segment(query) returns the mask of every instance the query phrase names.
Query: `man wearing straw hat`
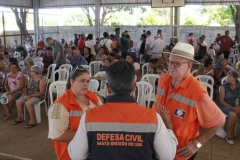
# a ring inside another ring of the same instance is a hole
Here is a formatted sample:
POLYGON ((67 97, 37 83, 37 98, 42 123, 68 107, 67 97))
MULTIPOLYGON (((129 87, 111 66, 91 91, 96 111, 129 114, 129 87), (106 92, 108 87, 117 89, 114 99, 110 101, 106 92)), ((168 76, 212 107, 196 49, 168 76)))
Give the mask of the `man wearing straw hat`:
POLYGON ((198 62, 194 60, 194 49, 191 45, 184 43, 178 42, 172 50, 169 57, 168 68, 169 74, 164 74, 166 75, 160 77, 158 81, 158 87, 156 97, 158 102, 152 107, 158 110, 166 107, 170 115, 174 132, 177 138, 179 143, 177 147, 177 152, 174 160, 193 160, 201 146, 207 142, 219 129, 223 125, 225 121, 225 117, 221 111, 216 105, 210 98, 206 90, 197 79, 193 77, 191 73, 191 69, 193 64, 198 62), (204 129, 199 133, 199 126, 204 129))

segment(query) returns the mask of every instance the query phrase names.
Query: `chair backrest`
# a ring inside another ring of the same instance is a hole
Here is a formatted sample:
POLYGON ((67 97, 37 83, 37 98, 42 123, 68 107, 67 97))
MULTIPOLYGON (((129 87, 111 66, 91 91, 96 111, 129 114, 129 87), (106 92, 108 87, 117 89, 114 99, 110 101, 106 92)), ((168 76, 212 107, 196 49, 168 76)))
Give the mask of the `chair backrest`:
POLYGON ((41 57, 36 58, 34 59, 34 63, 36 62, 40 62, 38 61, 42 62, 43 60, 43 58, 41 57))
POLYGON ((146 73, 150 72, 149 71, 149 67, 150 69, 149 64, 150 63, 146 63, 142 65, 142 76, 143 76, 145 72, 144 73, 145 69, 146 67, 146 73))
POLYGON ((49 87, 50 101, 50 105, 53 104, 53 90, 57 91, 55 92, 57 97, 57 98, 63 94, 66 90, 67 81, 54 81, 56 82, 52 82, 49 87))
POLYGON ((55 75, 58 74, 58 81, 68 81, 69 75, 69 71, 67 69, 63 68, 64 69, 59 69, 53 72, 52 79, 53 82, 57 80, 55 80, 55 75))
POLYGON ((56 64, 52 64, 50 65, 49 66, 47 72, 47 78, 51 80, 52 80, 53 74, 54 70, 55 72, 56 64), (51 74, 51 76, 49 75, 51 74), (50 76, 50 79, 49 77, 50 76))
POLYGON ((206 82, 201 81, 201 83, 207 91, 211 90, 210 91, 209 95, 212 100, 213 98, 213 93, 214 89, 213 91, 213 86, 206 82))
POLYGON ((145 81, 150 83, 151 84, 153 88, 152 93, 155 93, 156 89, 155 88, 155 84, 156 80, 160 77, 158 75, 154 74, 144 74, 146 75, 142 76, 141 81, 145 81))
POLYGON ((152 93, 153 88, 151 84, 148 82, 140 81, 136 83, 138 93, 137 94, 137 101, 136 99, 137 103, 138 103, 144 106, 146 106, 146 101, 148 101, 147 103, 147 107, 151 106, 150 105, 150 102, 151 94, 148 93, 152 93))
POLYGON ((34 65, 36 65, 40 68, 41 72, 40 72, 42 76, 43 66, 44 68, 44 63, 40 61, 36 61, 38 62, 34 62, 34 65))
POLYGON ((25 80, 25 85, 27 88, 30 78, 28 75, 24 74, 25 80))
POLYGON ((66 64, 70 64, 70 60, 66 59, 66 64))
POLYGON ((192 71, 192 75, 195 76, 195 75, 198 71, 198 69, 196 69, 192 71))
POLYGON ((194 78, 198 78, 196 79, 199 80, 201 82, 205 82, 209 83, 209 81, 212 86, 214 85, 214 81, 213 77, 212 77, 208 75, 198 75, 194 78))
POLYGON ((93 61, 89 64, 91 71, 90 70, 92 76, 93 75, 94 75, 99 72, 101 67, 104 65, 102 61, 93 61))
MULTIPOLYGON (((97 72, 94 76, 95 77, 106 77, 106 71, 99 71, 101 72, 97 72)), ((104 90, 105 88, 106 80, 102 80, 101 82, 100 80, 100 90, 104 90)))
MULTIPOLYGON (((238 66, 240 64, 240 61, 239 61, 236 63, 236 71, 239 67, 238 66)), ((239 57, 240 58, 240 57, 239 57)), ((240 59, 239 60, 240 60, 240 59)))
POLYGON ((89 72, 90 78, 92 76, 91 73, 91 67, 88 65, 80 65, 82 66, 88 70, 89 72))
POLYGON ((227 82, 227 76, 223 77, 221 80, 221 84, 223 84, 227 82))
POLYGON ((71 72, 73 67, 71 64, 64 64, 60 66, 59 69, 63 69, 64 68, 68 70, 70 71, 68 72, 71 72))
POLYGON ((99 86, 99 81, 94 79, 91 79, 89 83, 89 90, 91 90, 93 92, 97 92, 97 90, 99 86))

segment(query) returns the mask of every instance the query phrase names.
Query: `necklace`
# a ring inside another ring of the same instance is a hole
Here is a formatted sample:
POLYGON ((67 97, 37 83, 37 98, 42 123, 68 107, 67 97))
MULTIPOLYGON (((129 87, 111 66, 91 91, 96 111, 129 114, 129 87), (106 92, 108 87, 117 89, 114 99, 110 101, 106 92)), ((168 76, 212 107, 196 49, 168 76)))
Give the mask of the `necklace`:
POLYGON ((19 73, 17 72, 16 74, 12 74, 11 72, 11 76, 14 77, 19 73))
POLYGON ((89 100, 87 100, 84 102, 81 102, 75 97, 76 100, 84 112, 89 109, 90 109, 90 105, 89 100), (89 102, 86 103, 86 101, 87 101, 89 102))

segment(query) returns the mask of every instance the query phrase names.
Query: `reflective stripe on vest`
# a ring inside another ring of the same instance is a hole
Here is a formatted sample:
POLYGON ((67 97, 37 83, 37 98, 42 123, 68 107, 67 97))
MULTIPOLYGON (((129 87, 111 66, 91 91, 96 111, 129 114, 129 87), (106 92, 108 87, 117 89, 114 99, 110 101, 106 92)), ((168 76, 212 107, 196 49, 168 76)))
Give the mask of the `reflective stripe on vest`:
POLYGON ((171 98, 182 103, 191 107, 195 107, 196 105, 196 101, 190 99, 180 95, 180 94, 173 93, 171 96, 171 98))
POLYGON ((82 116, 83 112, 81 111, 70 110, 70 112, 69 116, 71 117, 78 116, 82 116))
POLYGON ((160 94, 164 96, 165 95, 165 91, 163 89, 159 88, 157 88, 157 94, 160 94))
POLYGON ((156 132, 157 130, 157 124, 133 123, 113 123, 95 122, 89 122, 91 123, 86 123, 86 126, 87 132, 96 131, 113 131, 130 132, 138 132, 143 133, 156 132))

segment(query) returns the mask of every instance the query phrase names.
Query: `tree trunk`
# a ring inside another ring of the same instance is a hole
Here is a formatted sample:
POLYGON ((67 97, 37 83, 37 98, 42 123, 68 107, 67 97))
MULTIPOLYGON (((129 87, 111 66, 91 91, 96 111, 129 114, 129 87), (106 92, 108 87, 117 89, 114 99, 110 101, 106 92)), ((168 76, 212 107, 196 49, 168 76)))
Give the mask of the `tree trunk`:
POLYGON ((86 15, 90 26, 93 26, 93 24, 90 14, 89 8, 88 7, 84 7, 80 9, 82 9, 82 10, 85 14, 86 15))
POLYGON ((28 10, 26 9, 22 9, 21 7, 20 12, 21 13, 19 13, 17 8, 11 8, 11 9, 13 12, 15 16, 17 25, 19 29, 21 34, 23 34, 23 38, 27 38, 26 37, 28 34, 27 25, 26 27, 26 22, 28 10))
POLYGON ((240 5, 236 5, 236 13, 235 11, 236 17, 235 26, 236 36, 236 40, 238 40, 239 42, 240 38, 240 5))

